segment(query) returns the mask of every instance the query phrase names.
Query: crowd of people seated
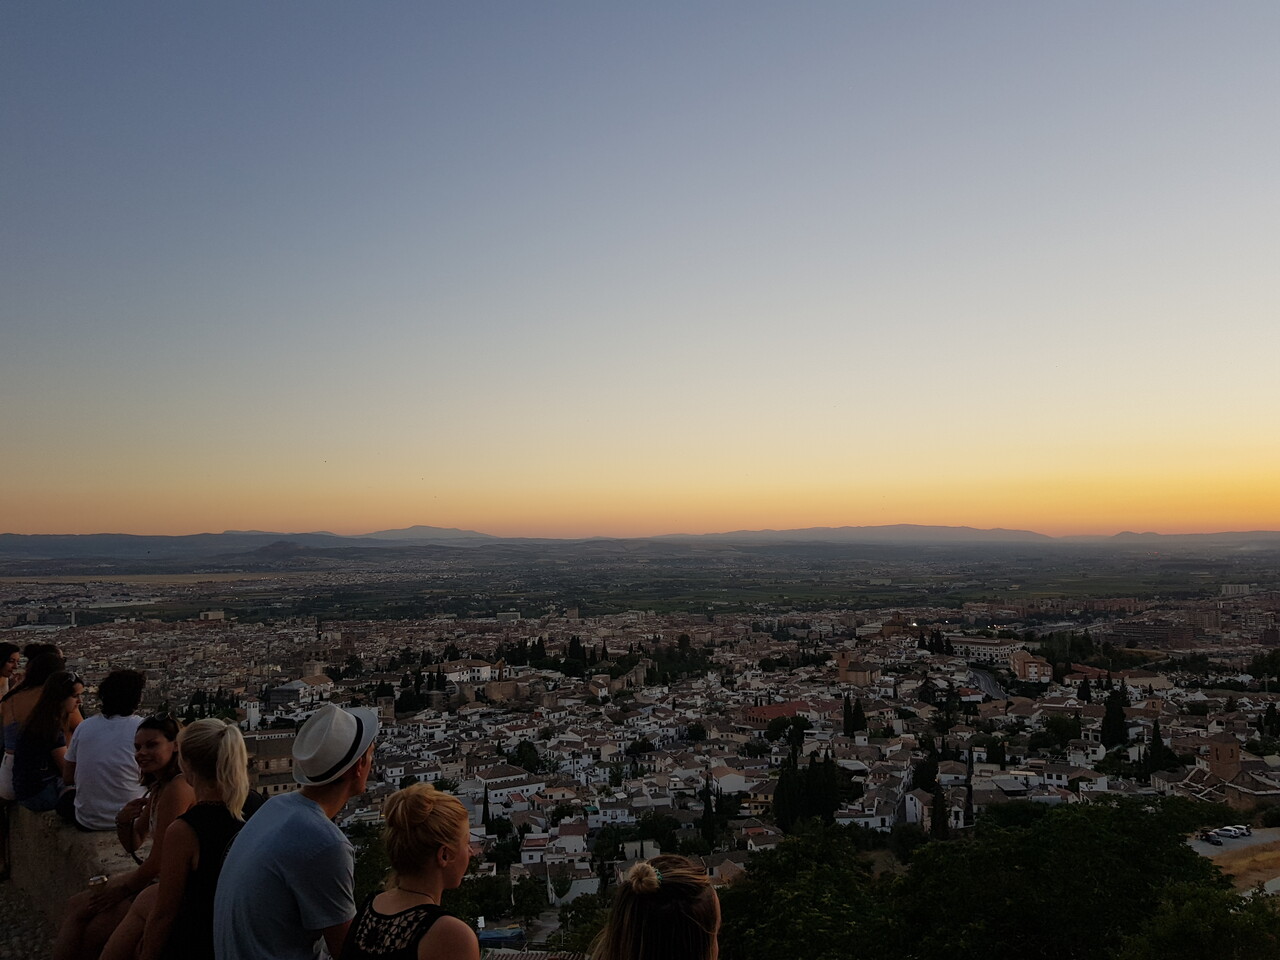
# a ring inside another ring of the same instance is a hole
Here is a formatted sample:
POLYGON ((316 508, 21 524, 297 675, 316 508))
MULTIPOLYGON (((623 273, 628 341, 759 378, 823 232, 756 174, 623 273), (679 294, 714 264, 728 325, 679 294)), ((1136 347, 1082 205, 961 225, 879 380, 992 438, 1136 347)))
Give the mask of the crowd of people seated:
MULTIPOLYGON (((100 876, 68 901, 54 947, 54 960, 306 960, 325 955, 340 960, 480 960, 476 932, 441 906, 444 893, 461 885, 471 860, 469 814, 459 799, 428 784, 412 784, 386 799, 383 837, 392 870, 384 890, 355 905, 353 847, 333 821, 348 800, 365 791, 380 723, 374 710, 323 705, 299 728, 292 750, 297 791, 265 800, 249 790, 247 751, 238 726, 219 719, 200 719, 184 727, 170 714, 139 718, 144 678, 130 669, 112 672, 98 687, 100 711, 85 721, 79 710, 83 686, 54 647, 0 645, 0 719, 4 724, 5 756, 0 795, 33 811, 55 811, 78 831, 114 831, 137 867, 109 878, 100 876)), ((718 899, 705 873, 682 857, 660 856, 636 865, 616 890, 609 918, 592 951, 593 960, 715 960, 720 919, 718 899)))

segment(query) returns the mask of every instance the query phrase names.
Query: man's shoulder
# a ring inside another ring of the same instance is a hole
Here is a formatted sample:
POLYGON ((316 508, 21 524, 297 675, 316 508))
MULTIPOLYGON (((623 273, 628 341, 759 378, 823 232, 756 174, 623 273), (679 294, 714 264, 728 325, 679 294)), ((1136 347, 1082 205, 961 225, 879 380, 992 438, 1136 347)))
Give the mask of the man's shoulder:
POLYGON ((326 817, 321 809, 312 801, 295 792, 270 798, 246 821, 236 838, 236 845, 261 849, 289 848, 305 844, 314 845, 327 839, 335 843, 349 843, 342 831, 326 817))
POLYGON ((143 719, 135 714, 108 716, 98 713, 87 718, 76 727, 75 733, 83 737, 100 736, 107 737, 117 735, 128 731, 130 736, 143 719))

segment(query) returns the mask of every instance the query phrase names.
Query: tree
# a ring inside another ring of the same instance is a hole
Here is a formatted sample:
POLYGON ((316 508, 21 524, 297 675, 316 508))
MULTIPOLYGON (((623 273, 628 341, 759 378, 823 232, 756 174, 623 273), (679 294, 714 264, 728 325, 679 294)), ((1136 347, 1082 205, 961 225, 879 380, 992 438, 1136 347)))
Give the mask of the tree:
POLYGON ((1044 729, 1033 734, 1029 742, 1030 748, 1039 750, 1044 749, 1057 752, 1064 750, 1070 741, 1082 737, 1081 721, 1078 717, 1061 714, 1053 714, 1046 717, 1043 724, 1044 729))
POLYGON ((707 731, 705 725, 699 722, 696 722, 689 725, 686 731, 686 739, 691 742, 701 742, 707 740, 707 731))
POLYGON ((552 950, 584 954, 588 953, 596 936, 603 927, 608 918, 608 901, 602 895, 588 894, 579 896, 562 906, 559 912, 560 930, 547 944, 552 950))
POLYGON ((806 732, 813 726, 807 718, 796 716, 791 718, 786 735, 787 742, 791 749, 793 757, 797 756, 800 749, 803 745, 806 732))
POLYGON ((772 960, 803 955, 808 960, 860 960, 871 956, 875 946, 867 931, 875 917, 870 867, 857 847, 850 829, 807 821, 773 850, 760 852, 750 859, 746 874, 722 890, 721 956, 735 960, 772 960))
POLYGON ((361 824, 348 829, 348 836, 355 848, 354 881, 356 896, 362 899, 381 890, 390 869, 389 859, 379 831, 371 825, 361 824))
POLYGON ((1147 777, 1152 773, 1173 768, 1180 764, 1177 754, 1164 744, 1158 718, 1153 721, 1150 743, 1147 753, 1144 772, 1147 777))
POLYGON ((645 737, 631 742, 624 750, 625 755, 629 757, 634 758, 653 752, 655 748, 653 743, 645 737))
POLYGON ((930 828, 930 837, 934 840, 947 840, 950 834, 949 823, 949 806, 945 792, 941 784, 936 784, 934 788, 931 805, 930 828))
POLYGON ((785 832, 790 832, 794 824, 803 816, 803 789, 800 777, 793 758, 789 758, 783 763, 775 789, 772 804, 773 817, 779 828, 785 832))
POLYGON ((868 724, 861 698, 858 698, 855 702, 853 709, 853 727, 854 733, 868 729, 868 724))
POLYGON ((926 738, 925 745, 925 756, 915 762, 912 768, 912 788, 932 792, 937 783, 938 765, 938 759, 932 738, 926 738))
POLYGON ((500 917, 510 915, 512 899, 512 885, 506 875, 498 876, 479 876, 469 877, 458 888, 444 891, 441 906, 474 928, 477 917, 500 917))
POLYGON ((548 904, 544 884, 531 876, 524 876, 512 885, 512 913, 522 924, 529 925, 548 904))
POLYGON ((765 734, 765 738, 770 741, 777 741, 783 736, 789 727, 791 718, 782 716, 771 718, 766 727, 765 734))
POLYGON ((1275 897, 1260 896, 1242 897, 1235 892, 1192 885, 1180 885, 1170 889, 1142 928, 1130 936, 1118 956, 1120 960, 1199 960, 1210 957, 1220 960, 1247 960, 1280 955, 1280 907, 1275 897))
POLYGON ((1077 693, 1078 699, 1089 704, 1093 703, 1092 691, 1090 685, 1089 679, 1087 676, 1080 682, 1077 693))
POLYGON ((816 817, 827 823, 834 823, 834 816, 840 805, 841 793, 841 776, 829 751, 821 762, 817 761, 816 756, 811 756, 805 778, 803 815, 807 817, 816 817))
POLYGON ((527 740, 521 740, 518 744, 512 758, 516 765, 530 772, 536 772, 540 769, 542 761, 534 744, 527 740))
POLYGON ((1168 890, 1184 882, 1209 891, 1228 887, 1216 867, 1185 844, 1185 825, 1212 812, 1210 805, 1182 805, 1157 797, 1137 797, 1082 804, 1064 804, 1038 813, 1030 803, 1017 805, 1032 818, 1021 827, 992 827, 985 816, 977 822, 976 834, 962 842, 930 843, 915 851, 909 872, 885 882, 883 903, 887 905, 883 928, 870 933, 881 938, 885 957, 910 957, 916 960, 988 960, 992 957, 1038 956, 1043 953, 1043 930, 1071 929, 1071 960, 1111 960, 1119 943, 1145 925, 1168 890))
POLYGON ((1102 744, 1109 750, 1128 742, 1128 726, 1124 711, 1125 699, 1123 684, 1109 692, 1105 702, 1105 710, 1100 732, 1102 744))
POLYGON ((986 758, 988 763, 998 764, 1003 770, 1007 762, 1006 757, 1006 753, 1004 741, 1000 740, 994 740, 986 749, 986 758))

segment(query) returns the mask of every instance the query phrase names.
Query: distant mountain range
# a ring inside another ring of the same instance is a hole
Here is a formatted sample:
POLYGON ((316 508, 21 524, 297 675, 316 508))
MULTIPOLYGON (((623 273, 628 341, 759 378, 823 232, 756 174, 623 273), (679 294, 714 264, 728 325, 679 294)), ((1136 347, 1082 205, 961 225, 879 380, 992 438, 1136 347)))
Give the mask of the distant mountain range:
POLYGON ((966 526, 931 526, 907 524, 876 526, 815 527, 783 530, 742 530, 724 533, 695 535, 677 534, 652 539, 706 539, 747 542, 760 542, 764 540, 795 542, 930 543, 989 543, 1049 542, 1055 539, 1043 534, 1025 530, 979 529, 966 526))
POLYGON ((420 541, 437 542, 464 539, 500 539, 490 535, 467 530, 418 525, 405 528, 380 531, 363 535, 367 539, 398 541, 420 541))
POLYGON ((744 530, 706 534, 676 534, 645 538, 502 538, 475 531, 419 525, 349 537, 326 532, 290 533, 252 530, 175 536, 150 536, 123 534, 49 535, 0 534, 0 561, 122 560, 164 563, 193 563, 215 559, 228 562, 303 553, 336 556, 382 555, 410 548, 479 549, 506 545, 526 552, 537 549, 624 550, 639 548, 660 551, 700 545, 734 547, 777 544, 896 545, 907 547, 1023 546, 1048 548, 1069 545, 1122 549, 1280 549, 1280 531, 1261 531, 1194 534, 1122 533, 1111 536, 1051 537, 1034 531, 897 524, 877 526, 816 527, 785 530, 744 530))

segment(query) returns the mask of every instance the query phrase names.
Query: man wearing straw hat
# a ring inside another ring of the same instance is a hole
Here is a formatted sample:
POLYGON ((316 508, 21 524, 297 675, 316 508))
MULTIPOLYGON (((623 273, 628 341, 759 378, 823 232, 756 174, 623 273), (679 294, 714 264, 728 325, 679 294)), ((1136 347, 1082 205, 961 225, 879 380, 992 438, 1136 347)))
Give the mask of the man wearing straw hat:
POLYGON ((246 824, 230 847, 218 881, 214 912, 214 944, 217 960, 314 960, 321 939, 333 957, 340 956, 347 929, 355 913, 353 847, 332 821, 350 798, 364 792, 372 764, 374 742, 379 726, 374 709, 344 710, 326 703, 302 725, 293 744, 293 774, 302 789, 270 799, 246 824))

